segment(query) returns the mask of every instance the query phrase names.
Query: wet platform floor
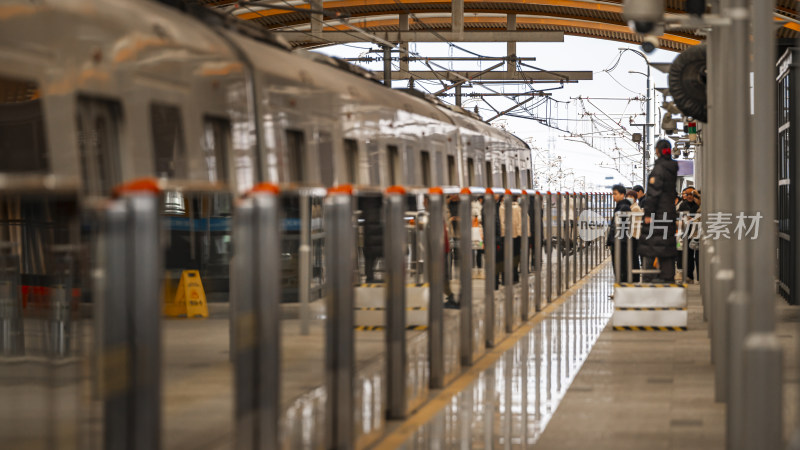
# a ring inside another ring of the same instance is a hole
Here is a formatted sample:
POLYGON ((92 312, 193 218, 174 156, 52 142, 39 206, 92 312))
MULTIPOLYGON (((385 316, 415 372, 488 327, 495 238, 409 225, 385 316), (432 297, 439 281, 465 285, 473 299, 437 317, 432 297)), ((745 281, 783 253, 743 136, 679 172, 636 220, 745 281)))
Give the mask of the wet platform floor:
POLYGON ((467 448, 482 449, 527 448, 534 446, 554 416, 565 394, 586 360, 595 342, 603 331, 613 312, 613 304, 608 297, 612 286, 610 266, 606 264, 591 274, 493 349, 405 422, 388 424, 394 428, 375 448, 427 449, 432 448, 467 448))

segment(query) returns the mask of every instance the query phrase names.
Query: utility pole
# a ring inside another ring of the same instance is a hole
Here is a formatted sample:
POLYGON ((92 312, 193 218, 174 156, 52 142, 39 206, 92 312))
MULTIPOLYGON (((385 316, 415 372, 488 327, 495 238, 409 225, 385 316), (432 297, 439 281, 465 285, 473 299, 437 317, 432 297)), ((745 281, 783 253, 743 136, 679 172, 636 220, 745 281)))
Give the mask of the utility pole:
POLYGON ((647 68, 647 74, 630 70, 629 73, 637 73, 646 76, 646 121, 643 125, 643 135, 644 139, 642 157, 642 179, 643 187, 647 187, 647 157, 649 148, 651 143, 650 128, 654 124, 651 124, 651 116, 650 105, 652 98, 651 99, 650 80, 651 72, 649 60, 643 53, 637 50, 628 48, 621 48, 622 51, 630 51, 640 56, 645 60, 647 68))

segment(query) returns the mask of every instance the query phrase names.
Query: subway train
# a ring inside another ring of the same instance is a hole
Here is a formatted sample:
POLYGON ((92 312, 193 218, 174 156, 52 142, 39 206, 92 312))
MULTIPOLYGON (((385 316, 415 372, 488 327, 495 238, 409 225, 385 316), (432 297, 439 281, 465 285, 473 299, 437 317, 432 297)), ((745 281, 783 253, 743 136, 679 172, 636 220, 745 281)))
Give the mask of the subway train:
MULTIPOLYGON (((166 270, 199 269, 207 291, 227 291, 231 212, 234 200, 262 181, 297 188, 350 184, 364 188, 450 186, 498 186, 523 189, 531 187, 530 149, 522 139, 482 122, 478 116, 419 92, 386 88, 364 70, 334 58, 289 47, 267 31, 206 8, 179 8, 151 1, 110 0, 14 1, 0 3, 0 182, 4 187, 33 184, 77 191, 83 205, 94 205, 111 195, 116 186, 140 178, 160 179, 167 240, 166 270)), ((42 238, 54 244, 70 235, 92 233, 81 222, 71 225, 76 231, 48 234, 35 224, 50 223, 57 205, 34 205, 27 201, 6 199, 0 215, 5 240, 16 240, 24 286, 41 285, 48 271, 42 238)), ((285 258, 292 259, 298 245, 286 244, 285 258)))

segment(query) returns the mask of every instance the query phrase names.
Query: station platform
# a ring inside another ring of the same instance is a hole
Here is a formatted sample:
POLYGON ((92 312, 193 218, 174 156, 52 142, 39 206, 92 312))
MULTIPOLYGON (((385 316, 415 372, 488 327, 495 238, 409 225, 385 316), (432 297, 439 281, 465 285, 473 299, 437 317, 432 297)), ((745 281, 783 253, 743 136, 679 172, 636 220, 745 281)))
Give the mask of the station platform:
MULTIPOLYGON (((710 361, 710 343, 698 285, 688 285, 688 331, 614 331, 610 321, 614 307, 610 294, 613 285, 611 266, 607 264, 600 267, 481 359, 406 421, 387 424, 390 432, 373 448, 380 449, 474 448, 479 449, 511 448, 572 449, 712 449, 725 447, 726 405, 714 399, 714 368, 710 361)), ((800 310, 776 297, 779 337, 784 347, 784 430, 790 430, 797 417, 798 375, 797 347, 800 310)))

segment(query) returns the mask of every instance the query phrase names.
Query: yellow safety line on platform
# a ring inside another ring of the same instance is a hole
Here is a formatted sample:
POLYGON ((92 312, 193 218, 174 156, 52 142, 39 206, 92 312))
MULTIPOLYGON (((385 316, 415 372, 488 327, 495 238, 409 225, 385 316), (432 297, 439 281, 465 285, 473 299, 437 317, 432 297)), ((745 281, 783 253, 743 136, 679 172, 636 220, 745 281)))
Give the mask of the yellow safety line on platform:
POLYGON ((616 307, 615 310, 620 311, 684 311, 688 309, 684 307, 616 307))
POLYGON ((531 331, 535 325, 539 323, 559 306, 564 303, 569 296, 579 288, 610 261, 609 256, 587 275, 525 323, 509 335, 495 347, 488 350, 478 361, 441 390, 437 395, 426 403, 415 413, 408 418, 398 427, 389 433, 372 448, 376 450, 383 450, 396 449, 405 443, 419 427, 431 421, 434 416, 450 403, 452 397, 465 389, 477 379, 479 375, 497 361, 507 351, 523 337, 531 331))
POLYGON ((687 288, 689 284, 668 283, 615 283, 614 286, 615 288, 622 287, 639 287, 662 288, 674 287, 687 288))
POLYGON ((687 327, 680 327, 646 326, 615 326, 612 328, 616 331, 687 331, 687 327))

